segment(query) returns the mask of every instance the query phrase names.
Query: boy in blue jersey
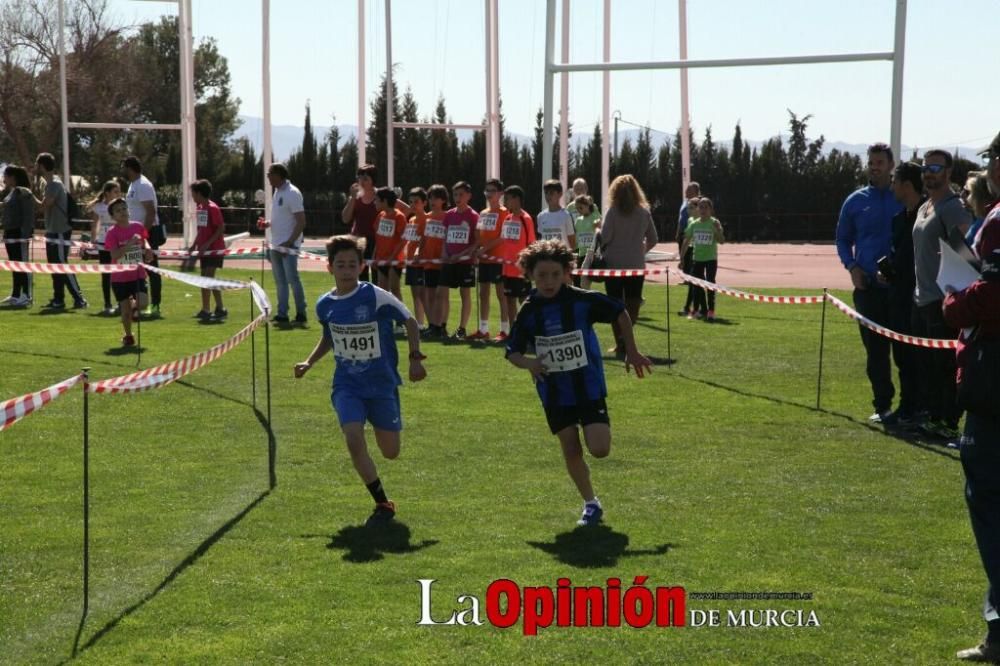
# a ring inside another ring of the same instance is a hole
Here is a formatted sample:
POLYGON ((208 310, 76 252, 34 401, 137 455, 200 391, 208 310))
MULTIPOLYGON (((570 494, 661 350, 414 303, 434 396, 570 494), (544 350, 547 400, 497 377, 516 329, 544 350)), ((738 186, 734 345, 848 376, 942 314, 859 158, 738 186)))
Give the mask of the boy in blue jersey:
POLYGON ((610 424, 605 399, 607 395, 599 342, 593 328, 594 323, 617 323, 621 330, 626 352, 626 373, 633 365, 639 378, 652 369, 652 362, 636 349, 631 321, 622 303, 595 292, 580 289, 564 284, 573 267, 574 252, 559 240, 543 240, 534 243, 520 253, 520 265, 536 286, 517 314, 506 349, 506 357, 515 366, 529 371, 536 384, 551 432, 558 437, 568 472, 585 502, 579 525, 597 525, 602 519, 603 509, 592 487, 588 467, 584 459, 578 428, 582 427, 586 447, 595 458, 605 458, 610 453, 611 437, 610 424), (537 353, 533 359, 524 355, 532 342, 537 353))
POLYGON ((409 349, 409 379, 414 382, 425 379, 426 372, 421 362, 424 358, 419 349, 419 330, 415 320, 404 304, 388 292, 367 282, 358 282, 365 264, 363 243, 354 236, 334 236, 326 245, 328 256, 328 271, 334 276, 335 289, 320 298, 316 306, 317 319, 323 326, 322 336, 307 359, 294 367, 295 378, 301 378, 319 360, 332 350, 336 362, 331 400, 344 434, 353 465, 375 501, 375 509, 365 525, 372 526, 392 521, 396 511, 395 503, 388 499, 366 445, 363 428, 366 421, 372 424, 377 445, 386 459, 394 459, 399 456, 402 425, 398 387, 402 382, 397 370, 398 357, 393 327, 400 322, 405 325, 409 349))

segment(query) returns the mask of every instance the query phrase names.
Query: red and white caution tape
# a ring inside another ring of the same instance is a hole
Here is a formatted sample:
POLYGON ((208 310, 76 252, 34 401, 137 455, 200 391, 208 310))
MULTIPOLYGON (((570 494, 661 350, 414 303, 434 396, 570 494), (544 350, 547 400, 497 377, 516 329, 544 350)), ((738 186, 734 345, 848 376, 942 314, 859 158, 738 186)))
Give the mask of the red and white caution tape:
POLYGON ((198 275, 174 271, 143 263, 142 262, 141 266, 147 270, 161 275, 164 277, 186 283, 199 288, 218 290, 236 290, 249 288, 249 283, 239 281, 205 277, 198 275))
POLYGON ((861 325, 875 332, 880 335, 897 341, 916 346, 938 349, 957 349, 957 340, 950 339, 925 338, 898 333, 878 324, 862 315, 839 299, 828 294, 826 299, 838 309, 861 325))
POLYGON ((688 283, 713 291, 741 299, 757 302, 777 304, 821 304, 824 299, 824 295, 808 296, 779 296, 755 294, 730 288, 695 277, 670 268, 671 273, 688 283))
POLYGON ((5 430, 26 416, 48 404, 66 392, 83 379, 83 375, 79 374, 40 391, 14 398, 0 403, 0 431, 5 430))
POLYGON ((571 272, 575 275, 594 277, 632 277, 661 274, 667 273, 669 269, 665 268, 647 269, 576 269, 571 272))
POLYGON ((135 270, 136 265, 102 264, 71 264, 36 262, 24 262, 0 260, 0 270, 15 272, 58 274, 103 273, 114 273, 135 270))
POLYGON ((234 248, 219 250, 197 251, 192 252, 185 250, 155 250, 154 253, 161 258, 191 258, 209 256, 219 256, 236 257, 250 255, 258 255, 266 250, 262 247, 249 247, 247 248, 234 248))
POLYGON ((195 371, 216 360, 245 340, 257 328, 266 322, 267 314, 262 314, 228 340, 207 350, 176 361, 142 371, 89 384, 88 391, 94 393, 135 393, 165 386, 195 371))
POLYGON ((295 248, 288 248, 279 245, 277 246, 271 245, 264 248, 266 250, 272 250, 279 253, 294 255, 307 260, 322 262, 328 262, 327 256, 319 255, 295 248))
POLYGON ((266 315, 270 314, 271 310, 271 305, 266 292, 257 282, 251 281, 249 285, 250 290, 256 304, 260 312, 266 315))

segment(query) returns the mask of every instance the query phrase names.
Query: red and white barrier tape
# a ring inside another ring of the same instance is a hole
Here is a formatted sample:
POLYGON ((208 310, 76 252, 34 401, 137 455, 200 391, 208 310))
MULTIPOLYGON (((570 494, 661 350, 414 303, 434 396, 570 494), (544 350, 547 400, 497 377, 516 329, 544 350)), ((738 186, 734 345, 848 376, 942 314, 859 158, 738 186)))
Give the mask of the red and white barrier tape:
POLYGON ((136 265, 102 264, 70 264, 35 262, 25 262, 0 260, 0 270, 15 272, 40 273, 50 274, 113 273, 135 270, 136 265))
POLYGON ((916 346, 938 349, 957 349, 957 340, 918 337, 899 333, 880 325, 865 317, 839 299, 829 294, 827 296, 830 303, 845 314, 863 326, 883 336, 897 341, 916 346))
POLYGON ((184 250, 157 250, 153 252, 162 258, 192 258, 208 256, 221 256, 236 257, 248 255, 258 255, 266 250, 262 247, 250 247, 248 248, 232 248, 220 250, 197 251, 191 252, 184 250))
POLYGON ((5 401, 0 404, 0 431, 5 430, 29 414, 40 409, 66 392, 84 378, 81 374, 65 380, 42 390, 5 401))
POLYGON ((267 314, 261 314, 231 338, 207 350, 176 361, 142 371, 89 384, 88 391, 94 393, 133 393, 163 387, 195 371, 216 360, 241 343, 257 328, 266 323, 267 314))
POLYGON ((824 295, 808 296, 779 296, 755 294, 730 288, 695 277, 674 269, 670 269, 671 273, 688 283, 737 298, 757 302, 777 304, 821 304, 824 299, 824 295))
POLYGON ((655 269, 576 269, 571 272, 575 275, 593 277, 631 277, 661 274, 667 273, 670 270, 666 268, 659 268, 655 269))
POLYGON ((272 308, 266 293, 256 282, 246 282, 231 280, 226 280, 179 272, 153 266, 143 263, 141 266, 164 277, 185 283, 203 289, 231 290, 250 289, 258 309, 263 313, 269 313, 272 308))

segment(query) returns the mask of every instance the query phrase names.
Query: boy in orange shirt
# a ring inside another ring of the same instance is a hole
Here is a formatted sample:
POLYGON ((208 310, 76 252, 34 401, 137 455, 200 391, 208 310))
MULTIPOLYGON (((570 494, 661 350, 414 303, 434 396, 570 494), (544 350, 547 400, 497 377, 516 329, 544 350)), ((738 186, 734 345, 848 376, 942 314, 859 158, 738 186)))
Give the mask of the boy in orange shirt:
POLYGON ((480 257, 478 266, 479 300, 479 326, 477 331, 471 335, 470 339, 489 340, 490 284, 494 285, 496 296, 500 306, 500 331, 502 336, 507 336, 510 318, 508 314, 502 284, 502 264, 494 260, 481 258, 495 256, 500 253, 502 242, 501 229, 509 211, 501 205, 500 199, 503 193, 503 182, 494 178, 486 181, 484 194, 487 200, 487 208, 482 211, 474 235, 477 247, 476 256, 480 257))
MULTIPOLYGON (((393 188, 381 187, 376 190, 376 207, 379 212, 375 224, 375 239, 376 245, 373 257, 374 261, 403 261, 405 242, 403 235, 407 222, 405 214, 395 209, 397 198, 393 188)), ((377 267, 377 286, 392 293, 397 299, 401 299, 400 280, 403 265, 381 265, 377 267)))
POLYGON ((426 333, 425 322, 430 312, 424 287, 425 281, 425 270, 422 264, 416 259, 417 253, 422 241, 427 220, 425 209, 427 201, 427 192, 422 188, 416 187, 411 189, 408 195, 411 215, 403 233, 403 239, 406 243, 405 285, 410 287, 414 305, 415 318, 422 333, 426 333))
MULTIPOLYGON (((520 303, 524 301, 530 290, 530 286, 517 262, 519 253, 536 240, 533 220, 530 215, 521 208, 524 195, 522 187, 511 185, 504 190, 504 200, 508 212, 505 220, 501 227, 500 255, 506 260, 502 268, 504 297, 506 301, 506 313, 516 314, 520 303)), ((503 329, 493 341, 502 342, 508 338, 509 332, 503 329)))
POLYGON ((428 189, 427 194, 430 210, 425 224, 424 233, 419 245, 417 256, 424 261, 424 289, 427 305, 428 328, 427 335, 429 339, 447 338, 446 324, 448 317, 449 304, 447 294, 438 294, 442 264, 433 262, 442 258, 446 236, 446 231, 443 222, 449 202, 448 190, 444 185, 435 184, 428 189))

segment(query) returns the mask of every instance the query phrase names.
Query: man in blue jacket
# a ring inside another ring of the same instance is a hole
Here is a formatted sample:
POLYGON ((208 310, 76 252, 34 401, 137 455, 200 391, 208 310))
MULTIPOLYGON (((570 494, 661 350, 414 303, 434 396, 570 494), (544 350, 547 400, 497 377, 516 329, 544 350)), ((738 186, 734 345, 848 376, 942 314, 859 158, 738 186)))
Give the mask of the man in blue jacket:
MULTIPOLYGON (((877 323, 889 327, 890 309, 889 288, 876 279, 878 259, 892 255, 892 219, 903 207, 895 198, 890 186, 894 163, 892 149, 884 143, 875 143, 868 148, 869 184, 848 196, 842 207, 836 231, 836 242, 839 258, 850 274, 854 288, 853 297, 855 308, 861 314, 877 323)), ((872 387, 874 412, 869 421, 891 426, 895 418, 891 410, 894 390, 890 360, 891 341, 859 325, 867 356, 866 371, 872 387)))

